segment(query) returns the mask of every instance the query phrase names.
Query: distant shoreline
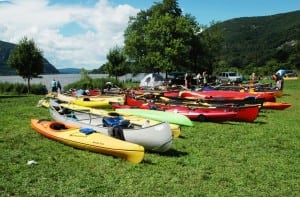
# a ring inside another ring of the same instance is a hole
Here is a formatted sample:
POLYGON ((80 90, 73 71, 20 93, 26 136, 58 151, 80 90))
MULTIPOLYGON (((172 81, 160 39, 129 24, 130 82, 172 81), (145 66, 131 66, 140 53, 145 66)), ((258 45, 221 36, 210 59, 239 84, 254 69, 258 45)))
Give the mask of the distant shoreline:
MULTIPOLYGON (((62 87, 80 80, 81 76, 81 74, 49 74, 45 75, 41 75, 41 78, 34 78, 29 82, 32 84, 40 84, 45 85, 45 86, 49 91, 51 87, 51 82, 54 78, 56 81, 60 81, 62 87)), ((18 83, 22 83, 27 84, 27 80, 24 80, 21 76, 15 75, 12 75, 8 76, 0 76, 0 82, 18 83)), ((126 80, 139 81, 146 75, 145 73, 141 73, 133 77, 132 74, 129 74, 119 77, 119 80, 126 81, 126 80)), ((108 74, 88 74, 88 76, 94 79, 99 78, 104 78, 108 77, 108 74)))

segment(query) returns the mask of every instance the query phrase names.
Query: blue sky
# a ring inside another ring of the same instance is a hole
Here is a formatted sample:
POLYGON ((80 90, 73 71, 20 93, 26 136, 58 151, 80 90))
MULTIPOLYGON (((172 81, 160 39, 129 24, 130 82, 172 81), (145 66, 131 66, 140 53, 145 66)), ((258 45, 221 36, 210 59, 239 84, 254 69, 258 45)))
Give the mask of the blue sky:
MULTIPOLYGON (((230 19, 239 17, 256 16, 262 16, 275 14, 298 10, 300 10, 300 0, 178 0, 179 7, 186 13, 190 13, 191 15, 195 16, 200 24, 209 25, 211 21, 215 20, 218 21, 224 21, 230 19)), ((126 3, 137 7, 142 9, 146 9, 152 6, 154 2, 158 2, 151 0, 112 0, 112 2, 119 3, 126 3)))
MULTIPOLYGON (((123 46, 123 33, 127 26, 129 16, 135 16, 141 9, 145 10, 149 8, 156 2, 162 2, 155 0, 57 0, 0 0, 0 40, 17 43, 25 36, 34 40, 39 48, 43 51, 44 56, 57 68, 66 68, 71 67, 91 69, 98 68, 106 62, 106 55, 109 50, 116 45, 123 46)), ((225 21, 233 18, 257 16, 263 16, 300 10, 300 0, 178 0, 179 7, 183 10, 183 13, 188 13, 195 17, 200 25, 208 25, 213 21, 225 21)))

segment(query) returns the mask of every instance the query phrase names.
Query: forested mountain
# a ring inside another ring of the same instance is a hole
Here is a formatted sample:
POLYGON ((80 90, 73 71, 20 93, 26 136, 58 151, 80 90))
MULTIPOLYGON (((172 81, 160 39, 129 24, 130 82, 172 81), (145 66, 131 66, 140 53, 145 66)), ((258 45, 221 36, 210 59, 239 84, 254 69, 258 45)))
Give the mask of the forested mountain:
MULTIPOLYGON (((16 45, 14 44, 2 41, 0 41, 0 75, 14 75, 16 74, 16 70, 12 68, 8 65, 6 63, 9 56, 11 52, 12 52, 16 45)), ((52 64, 48 62, 48 60, 44 58, 43 60, 44 62, 44 73, 47 74, 58 74, 59 72, 52 64)))
POLYGON ((266 65, 271 61, 278 64, 281 67, 289 67, 300 68, 300 11, 292 12, 268 16, 256 17, 248 17, 238 18, 215 24, 223 34, 224 38, 223 48, 222 48, 219 59, 222 63, 224 67, 235 67, 244 70, 245 68, 252 69, 255 67, 262 67, 266 65))

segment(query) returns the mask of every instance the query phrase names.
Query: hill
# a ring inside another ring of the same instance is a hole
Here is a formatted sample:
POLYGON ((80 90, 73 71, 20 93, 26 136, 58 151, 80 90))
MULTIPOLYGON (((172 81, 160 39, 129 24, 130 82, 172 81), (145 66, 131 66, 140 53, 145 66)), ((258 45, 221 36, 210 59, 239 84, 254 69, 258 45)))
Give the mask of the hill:
POLYGON ((58 69, 61 75, 62 74, 80 74, 81 70, 82 69, 74 68, 65 68, 61 69, 58 69))
POLYGON ((300 38, 300 10, 292 12, 268 16, 254 17, 247 17, 237 18, 222 22, 215 25, 224 35, 224 42, 219 59, 224 61, 228 66, 244 69, 247 67, 256 66, 260 67, 266 65, 266 63, 272 59, 281 64, 294 64, 295 68, 300 68, 299 42, 300 38))
MULTIPOLYGON (((9 56, 11 52, 12 52, 16 45, 14 44, 2 41, 0 41, 0 75, 16 75, 16 71, 8 65, 6 63, 9 56)), ((48 60, 44 58, 43 60, 44 62, 44 74, 59 74, 59 72, 48 60)))

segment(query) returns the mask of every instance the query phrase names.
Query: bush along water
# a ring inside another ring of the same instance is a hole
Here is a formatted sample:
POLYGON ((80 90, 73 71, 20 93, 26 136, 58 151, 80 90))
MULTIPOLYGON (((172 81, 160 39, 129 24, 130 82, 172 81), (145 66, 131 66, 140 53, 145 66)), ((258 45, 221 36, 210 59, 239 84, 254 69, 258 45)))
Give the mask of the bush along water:
POLYGON ((89 90, 98 89, 104 89, 107 82, 110 82, 115 85, 121 88, 125 87, 123 83, 119 81, 114 78, 102 78, 96 79, 88 78, 86 79, 82 79, 76 82, 69 84, 68 85, 63 87, 64 90, 77 89, 89 90))
MULTIPOLYGON (((20 83, 13 83, 3 82, 5 83, 0 83, 0 94, 6 94, 17 95, 26 94, 28 93, 28 89, 27 85, 20 83)), ((32 94, 41 95, 46 94, 48 93, 47 89, 44 85, 40 84, 32 84, 31 87, 31 92, 32 94)))

